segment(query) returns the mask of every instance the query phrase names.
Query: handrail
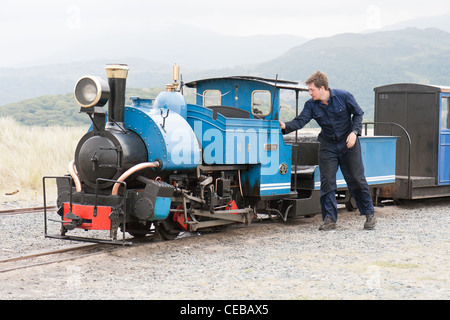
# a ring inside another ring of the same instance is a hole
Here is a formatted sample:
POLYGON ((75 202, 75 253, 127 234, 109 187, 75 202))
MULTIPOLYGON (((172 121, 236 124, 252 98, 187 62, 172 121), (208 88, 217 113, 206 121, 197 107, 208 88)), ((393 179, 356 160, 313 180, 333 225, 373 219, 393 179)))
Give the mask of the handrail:
MULTIPOLYGON (((365 122, 361 124, 364 125, 365 129, 365 135, 367 135, 367 126, 370 125, 387 125, 396 126, 402 130, 405 134, 407 138, 408 142, 408 198, 412 198, 411 177, 411 139, 409 134, 405 128, 399 124, 394 122, 365 122)), ((392 134, 392 127, 391 129, 391 136, 392 134)))
MULTIPOLYGON (((103 178, 97 178, 96 182, 95 191, 95 199, 94 212, 94 216, 98 215, 97 214, 98 198, 98 188, 99 182, 114 182, 117 186, 121 184, 124 186, 123 197, 123 201, 119 205, 119 206, 123 206, 123 226, 122 233, 123 235, 122 242, 125 243, 126 224, 127 212, 127 185, 125 181, 114 180, 103 178)), ((111 228, 111 234, 113 231, 111 228)), ((110 234, 110 237, 114 235, 110 234)))
MULTIPOLYGON (((68 179, 69 185, 69 210, 71 213, 73 206, 73 197, 74 192, 73 189, 74 183, 73 178, 69 175, 65 176, 47 176, 43 177, 43 190, 44 212, 44 236, 47 238, 65 239, 79 241, 84 241, 100 243, 115 244, 130 245, 132 242, 127 242, 125 236, 126 230, 127 208, 127 185, 125 181, 121 181, 99 178, 96 181, 94 211, 94 217, 97 216, 99 186, 99 182, 111 182, 124 185, 124 196, 117 195, 116 197, 123 197, 122 201, 118 203, 116 207, 123 207, 123 227, 122 232, 123 234, 122 241, 117 241, 117 234, 113 234, 113 229, 110 230, 110 235, 113 239, 112 241, 100 239, 72 236, 65 235, 65 232, 60 235, 49 235, 48 232, 47 220, 56 221, 47 218, 47 209, 46 182, 47 179, 68 179)), ((65 224, 64 217, 64 213, 61 216, 61 222, 65 224)))
MULTIPOLYGON (((73 184, 73 179, 70 175, 68 176, 44 176, 42 180, 43 184, 43 194, 44 214, 44 237, 48 237, 49 236, 47 230, 47 204, 46 189, 46 185, 45 181, 48 179, 68 179, 69 186, 70 188, 73 184)), ((69 192, 69 210, 72 211, 72 192, 69 192)), ((62 218, 61 220, 63 220, 63 215, 62 218)))

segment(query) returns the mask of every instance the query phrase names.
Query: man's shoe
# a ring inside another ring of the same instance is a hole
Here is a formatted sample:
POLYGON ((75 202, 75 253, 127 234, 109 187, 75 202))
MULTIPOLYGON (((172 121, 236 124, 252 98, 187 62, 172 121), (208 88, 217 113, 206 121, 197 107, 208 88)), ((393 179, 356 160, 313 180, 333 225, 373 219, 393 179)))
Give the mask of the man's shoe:
POLYGON ((326 216, 324 222, 319 228, 319 230, 328 231, 328 230, 332 230, 336 228, 336 223, 332 221, 330 217, 328 216, 326 216))
POLYGON ((366 216, 366 222, 364 224, 364 229, 371 230, 375 228, 376 220, 374 214, 369 214, 367 215, 366 216))

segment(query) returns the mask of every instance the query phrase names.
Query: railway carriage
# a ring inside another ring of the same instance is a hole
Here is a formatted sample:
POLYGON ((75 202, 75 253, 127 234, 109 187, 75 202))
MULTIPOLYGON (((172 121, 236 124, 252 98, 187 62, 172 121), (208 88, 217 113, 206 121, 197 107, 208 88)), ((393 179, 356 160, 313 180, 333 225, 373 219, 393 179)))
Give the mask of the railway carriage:
MULTIPOLYGON (((87 76, 80 79, 75 86, 75 98, 81 109, 92 121, 91 128, 80 141, 75 151, 74 159, 69 165, 69 175, 58 177, 44 177, 44 204, 46 208, 45 185, 47 179, 57 179, 58 192, 57 205, 61 228, 60 234, 47 234, 47 209, 45 236, 56 238, 126 244, 125 232, 137 237, 157 232, 165 239, 172 239, 182 231, 216 230, 235 223, 249 224, 254 220, 279 218, 285 220, 320 213, 319 191, 318 140, 304 141, 296 135, 283 137, 279 127, 280 103, 280 91, 285 90, 295 93, 297 113, 300 92, 308 90, 295 82, 255 77, 228 77, 196 80, 185 85, 196 90, 196 103, 188 104, 180 91, 183 86, 179 81, 179 68, 174 66, 173 81, 156 99, 131 98, 131 104, 125 107, 125 91, 129 68, 125 65, 107 65, 106 70, 108 80, 87 76), (111 231, 109 239, 96 239, 71 235, 74 229, 111 231), (118 229, 123 231, 123 240, 118 240, 118 229)), ((369 185, 375 198, 380 187, 392 185, 395 181, 396 149, 396 137, 388 136, 361 137, 362 154, 369 185)), ((341 173, 338 172, 338 195, 348 206, 352 203, 341 173)))
POLYGON ((393 134, 398 136, 396 167, 396 182, 394 186, 382 188, 382 195, 389 198, 400 199, 415 199, 450 196, 450 87, 438 85, 427 85, 411 83, 395 83, 374 88, 375 94, 375 134, 393 134), (384 124, 393 122, 397 126, 391 127, 384 124))

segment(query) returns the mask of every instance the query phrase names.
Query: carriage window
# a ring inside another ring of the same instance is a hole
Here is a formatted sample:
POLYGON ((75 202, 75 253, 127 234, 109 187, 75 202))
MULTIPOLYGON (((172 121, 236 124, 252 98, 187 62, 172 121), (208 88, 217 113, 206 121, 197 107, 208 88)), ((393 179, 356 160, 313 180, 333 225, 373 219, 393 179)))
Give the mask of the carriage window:
POLYGON ((450 129, 450 97, 442 97, 441 104, 441 129, 450 129))
POLYGON ((219 106, 222 104, 221 99, 222 98, 221 93, 219 90, 205 90, 203 94, 203 105, 204 107, 213 106, 219 106))
POLYGON ((252 114, 258 116, 266 116, 270 114, 271 110, 271 94, 269 91, 257 90, 252 93, 252 114))

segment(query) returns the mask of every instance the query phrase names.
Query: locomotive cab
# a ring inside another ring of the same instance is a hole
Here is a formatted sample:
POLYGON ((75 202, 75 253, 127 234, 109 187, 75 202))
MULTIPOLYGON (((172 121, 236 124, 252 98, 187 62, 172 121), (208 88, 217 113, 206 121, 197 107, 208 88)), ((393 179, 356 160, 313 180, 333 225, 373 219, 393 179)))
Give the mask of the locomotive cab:
POLYGON ((291 189, 292 146, 285 142, 279 126, 280 96, 280 89, 303 91, 308 91, 295 82, 254 77, 235 76, 231 77, 204 79, 190 82, 185 86, 196 89, 196 105, 188 105, 188 121, 193 128, 203 147, 203 164, 207 166, 218 165, 247 165, 241 172, 242 193, 244 197, 253 197, 263 201, 269 201, 275 197, 295 197, 296 192, 291 189))
POLYGON ((219 113, 228 118, 241 118, 271 120, 279 120, 280 98, 280 89, 300 91, 308 91, 307 88, 299 86, 297 82, 283 80, 244 76, 235 76, 230 77, 204 79, 190 82, 185 84, 187 87, 196 89, 196 105, 211 109, 216 113, 219 113))

